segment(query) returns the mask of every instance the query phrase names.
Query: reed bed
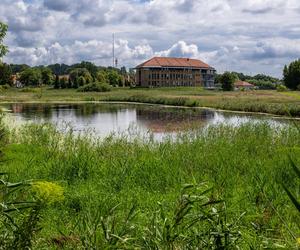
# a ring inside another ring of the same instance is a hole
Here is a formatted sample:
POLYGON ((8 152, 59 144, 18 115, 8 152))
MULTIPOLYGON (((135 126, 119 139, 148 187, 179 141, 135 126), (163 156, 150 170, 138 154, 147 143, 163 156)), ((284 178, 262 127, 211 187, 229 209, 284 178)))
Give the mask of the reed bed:
POLYGON ((290 126, 276 130, 267 124, 256 124, 248 123, 239 127, 223 126, 212 126, 192 134, 183 134, 175 140, 166 140, 160 143, 150 139, 144 140, 113 136, 103 139, 95 139, 92 134, 73 135, 72 130, 62 135, 56 128, 49 124, 37 125, 23 125, 20 129, 7 131, 7 140, 2 150, 1 172, 7 173, 10 182, 18 182, 22 180, 47 181, 60 185, 64 191, 64 199, 42 208, 37 224, 39 230, 34 231, 31 241, 32 249, 221 249, 252 249, 273 248, 296 249, 300 222, 299 214, 287 195, 282 185, 291 190, 299 197, 299 180, 293 171, 292 164, 300 165, 300 134, 296 127, 290 126))

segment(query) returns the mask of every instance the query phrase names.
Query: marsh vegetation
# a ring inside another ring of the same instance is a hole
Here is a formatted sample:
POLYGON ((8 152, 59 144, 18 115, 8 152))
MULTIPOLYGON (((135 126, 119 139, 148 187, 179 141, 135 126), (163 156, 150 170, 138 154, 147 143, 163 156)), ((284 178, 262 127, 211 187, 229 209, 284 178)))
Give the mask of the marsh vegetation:
MULTIPOLYGON (((15 242, 29 245, 34 249, 55 249, 59 247, 66 249, 225 249, 297 248, 300 221, 299 214, 283 188, 282 183, 297 196, 299 188, 299 180, 293 171, 292 164, 299 165, 299 131, 293 125, 275 130, 267 124, 257 124, 249 123, 236 127, 221 125, 209 127, 192 134, 186 133, 178 137, 176 141, 166 140, 162 142, 141 139, 129 140, 125 137, 110 137, 95 140, 90 134, 74 135, 71 130, 66 134, 61 134, 53 125, 25 125, 18 129, 6 129, 2 145, 2 156, 1 171, 6 173, 5 182, 16 183, 26 180, 30 183, 45 182, 63 187, 63 200, 59 188, 50 184, 38 184, 46 205, 17 211, 9 212, 14 224, 11 230, 5 224, 1 224, 1 234, 11 236, 2 241, 8 244, 15 242), (20 230, 26 226, 28 235, 20 235, 20 230), (34 217, 35 211, 38 211, 38 216, 34 217)), ((40 202, 30 185, 23 189, 18 189, 13 197, 14 202, 21 198, 31 202, 40 202)), ((5 219, 1 213, 1 220, 5 219)))

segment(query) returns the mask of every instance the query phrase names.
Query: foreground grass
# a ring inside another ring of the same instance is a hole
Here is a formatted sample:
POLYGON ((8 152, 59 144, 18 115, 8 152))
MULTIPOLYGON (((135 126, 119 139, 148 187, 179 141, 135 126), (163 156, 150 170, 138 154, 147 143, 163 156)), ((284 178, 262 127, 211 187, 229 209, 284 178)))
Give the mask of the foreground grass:
POLYGON ((8 172, 12 182, 27 179, 44 180, 59 183, 64 189, 64 201, 53 205, 44 210, 40 224, 41 230, 34 234, 34 249, 55 249, 59 247, 66 249, 215 249, 251 249, 274 248, 297 249, 296 238, 300 236, 299 226, 300 222, 299 215, 280 184, 285 183, 288 189, 299 192, 299 183, 291 167, 291 159, 300 166, 299 133, 294 127, 275 131, 267 125, 246 124, 238 128, 219 126, 210 128, 192 135, 183 135, 175 142, 167 141, 160 143, 152 141, 129 140, 122 138, 111 137, 104 140, 96 140, 87 135, 76 137, 70 133, 63 136, 56 129, 49 125, 27 125, 16 131, 11 131, 8 145, 3 150, 4 157, 0 172, 8 172))
POLYGON ((233 92, 227 92, 203 90, 202 88, 184 88, 168 88, 146 89, 113 88, 113 91, 104 93, 94 93, 96 92, 86 93, 78 92, 74 90, 57 90, 44 88, 42 89, 36 89, 31 92, 21 92, 20 90, 10 89, 0 94, 0 102, 54 102, 58 103, 67 102, 92 101, 116 101, 137 102, 170 105, 196 107, 208 107, 227 110, 253 112, 260 112, 278 115, 284 115, 300 117, 300 103, 299 92, 282 92, 262 90, 257 91, 233 92))

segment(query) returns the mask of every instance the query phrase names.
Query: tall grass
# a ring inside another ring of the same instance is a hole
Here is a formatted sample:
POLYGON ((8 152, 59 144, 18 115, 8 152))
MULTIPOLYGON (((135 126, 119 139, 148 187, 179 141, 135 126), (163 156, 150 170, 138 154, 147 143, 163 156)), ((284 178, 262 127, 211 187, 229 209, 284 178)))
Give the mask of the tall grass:
POLYGON ((276 131, 266 124, 248 124, 238 127, 220 126, 211 127, 192 135, 187 134, 180 136, 175 142, 167 140, 163 142, 132 140, 112 136, 102 140, 93 138, 89 135, 73 136, 72 131, 62 136, 52 125, 28 125, 10 133, 10 144, 4 148, 4 161, 1 166, 1 170, 10 174, 12 181, 23 179, 41 179, 60 183, 65 189, 65 200, 58 205, 48 207, 43 214, 43 220, 39 223, 42 229, 35 237, 35 249, 61 247, 65 248, 108 249, 235 249, 254 249, 282 247, 288 249, 296 248, 296 239, 299 235, 299 215, 282 187, 283 182, 288 190, 298 190, 299 180, 292 171, 290 156, 299 165, 299 132, 290 126, 276 131))
POLYGON ((191 96, 185 97, 185 95, 179 95, 180 97, 156 95, 147 95, 147 92, 144 93, 127 95, 113 95, 102 98, 99 100, 112 101, 135 102, 142 103, 157 104, 174 106, 197 107, 209 107, 219 109, 235 111, 267 113, 278 115, 297 117, 300 116, 300 107, 298 103, 290 103, 270 102, 266 100, 261 100, 253 98, 254 97, 248 99, 242 98, 213 98, 209 99, 199 98, 195 93, 191 96))

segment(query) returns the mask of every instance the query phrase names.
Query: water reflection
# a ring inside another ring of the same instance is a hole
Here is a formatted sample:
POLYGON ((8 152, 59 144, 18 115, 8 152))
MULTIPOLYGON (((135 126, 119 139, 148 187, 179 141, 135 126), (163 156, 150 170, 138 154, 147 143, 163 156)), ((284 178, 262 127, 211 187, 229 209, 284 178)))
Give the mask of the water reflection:
POLYGON ((27 104, 19 103, 4 106, 5 109, 9 110, 14 118, 20 122, 28 121, 37 122, 50 122, 58 125, 61 129, 66 123, 73 127, 75 131, 83 131, 91 129, 98 135, 102 137, 110 135, 112 133, 127 133, 130 127, 145 135, 149 131, 159 138, 166 135, 173 135, 179 132, 198 128, 208 126, 212 124, 229 124, 237 126, 243 123, 251 121, 254 122, 268 122, 277 126, 287 125, 287 121, 275 120, 267 116, 258 116, 230 113, 226 113, 209 110, 180 108, 169 108, 157 106, 122 104, 27 104))
POLYGON ((176 132, 185 131, 205 125, 209 122, 215 118, 215 112, 208 110, 186 109, 177 109, 158 108, 156 107, 155 109, 151 108, 145 109, 137 109, 137 118, 138 122, 142 124, 153 132, 161 133, 170 132, 176 132))

